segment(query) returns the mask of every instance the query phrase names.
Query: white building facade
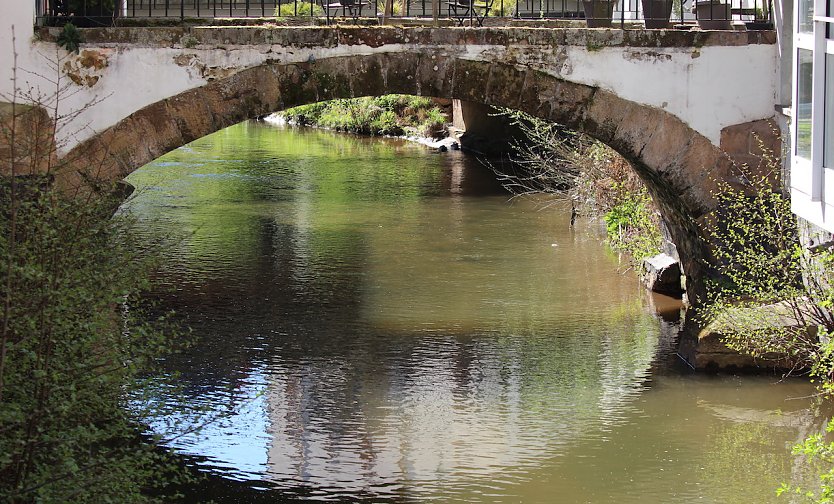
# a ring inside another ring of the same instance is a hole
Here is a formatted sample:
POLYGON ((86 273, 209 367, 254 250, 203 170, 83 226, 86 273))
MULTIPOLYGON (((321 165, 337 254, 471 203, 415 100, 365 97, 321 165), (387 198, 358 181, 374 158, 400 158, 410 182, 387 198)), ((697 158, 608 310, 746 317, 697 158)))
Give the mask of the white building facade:
POLYGON ((834 232, 834 0, 796 0, 793 19, 793 71, 790 172, 792 208, 797 215, 812 224, 830 233, 834 232))

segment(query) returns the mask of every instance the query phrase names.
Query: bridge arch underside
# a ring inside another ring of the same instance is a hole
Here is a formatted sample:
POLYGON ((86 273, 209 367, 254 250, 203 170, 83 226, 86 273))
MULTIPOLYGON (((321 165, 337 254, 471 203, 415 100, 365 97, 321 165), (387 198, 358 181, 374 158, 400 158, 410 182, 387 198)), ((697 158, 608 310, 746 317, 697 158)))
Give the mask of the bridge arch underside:
POLYGON ((711 274, 699 224, 714 208, 715 179, 731 180, 732 161, 708 140, 674 116, 660 109, 634 103, 601 89, 566 81, 539 71, 500 63, 475 61, 416 53, 390 53, 325 59, 300 64, 267 64, 246 70, 145 107, 75 148, 66 158, 83 160, 85 167, 96 166, 97 176, 113 181, 123 179, 127 174, 173 149, 238 122, 298 105, 333 99, 394 93, 451 98, 516 109, 585 133, 609 145, 630 161, 657 203, 679 253, 688 281, 687 289, 691 301, 697 305, 703 297, 703 281, 711 274))

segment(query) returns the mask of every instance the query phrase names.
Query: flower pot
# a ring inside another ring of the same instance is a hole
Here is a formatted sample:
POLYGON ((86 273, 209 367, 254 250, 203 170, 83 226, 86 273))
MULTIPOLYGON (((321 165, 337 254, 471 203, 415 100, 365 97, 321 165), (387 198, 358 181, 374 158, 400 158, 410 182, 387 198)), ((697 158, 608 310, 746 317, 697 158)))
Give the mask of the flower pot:
POLYGON ((696 2, 695 6, 695 10, 699 27, 704 30, 732 30, 731 18, 732 20, 730 3, 722 3, 715 1, 707 1, 705 2, 696 2))
POLYGON ((587 26, 591 28, 604 27, 611 27, 613 12, 616 0, 582 0, 583 8, 586 20, 587 26))
POLYGON ((643 15, 645 22, 646 29, 659 29, 668 28, 672 7, 672 0, 641 0, 643 15))

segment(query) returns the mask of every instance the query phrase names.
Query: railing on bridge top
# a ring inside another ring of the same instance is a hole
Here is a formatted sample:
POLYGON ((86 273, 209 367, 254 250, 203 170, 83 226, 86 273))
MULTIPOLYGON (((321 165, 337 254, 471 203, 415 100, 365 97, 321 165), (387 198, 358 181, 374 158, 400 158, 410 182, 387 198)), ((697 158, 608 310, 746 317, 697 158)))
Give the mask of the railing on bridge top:
MULTIPOLYGON (((703 29, 731 29, 733 23, 740 26, 742 22, 750 29, 773 29, 771 0, 440 0, 440 17, 456 19, 461 25, 468 20, 470 25, 479 25, 485 20, 490 24, 511 19, 586 20, 589 26, 604 25, 606 18, 621 26, 645 22, 647 27, 689 28, 698 22, 703 29), (464 15, 454 12, 451 7, 474 4, 464 15)), ((129 19, 131 25, 141 25, 144 20, 152 21, 162 19, 281 18, 307 22, 329 21, 335 17, 347 17, 353 20, 382 19, 386 0, 36 0, 37 22, 41 25, 62 25, 69 21, 80 26, 112 26, 129 19)), ((432 18, 432 0, 393 0, 389 18, 432 18)))

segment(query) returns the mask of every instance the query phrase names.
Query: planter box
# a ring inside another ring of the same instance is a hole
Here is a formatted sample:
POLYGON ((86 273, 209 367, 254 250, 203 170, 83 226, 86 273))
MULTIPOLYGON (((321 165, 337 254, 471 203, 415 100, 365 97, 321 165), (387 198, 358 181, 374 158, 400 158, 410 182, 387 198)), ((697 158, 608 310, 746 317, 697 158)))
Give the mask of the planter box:
POLYGON ((582 0, 583 8, 585 15, 587 26, 591 28, 604 27, 611 27, 614 7, 616 2, 613 0, 582 0))
POLYGON ((731 5, 727 3, 709 2, 697 2, 695 6, 695 10, 699 27, 704 30, 731 30, 732 26, 731 21, 732 17, 731 10, 731 5))
POLYGON ((672 7, 672 0, 641 0, 646 29, 661 29, 668 28, 672 7))

